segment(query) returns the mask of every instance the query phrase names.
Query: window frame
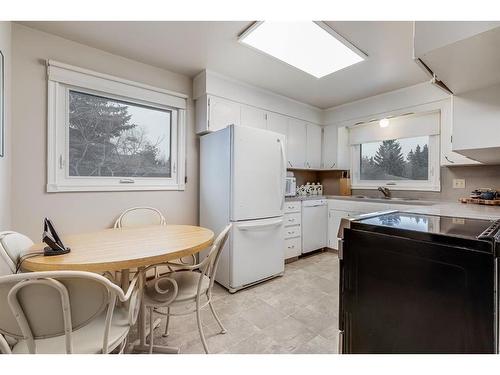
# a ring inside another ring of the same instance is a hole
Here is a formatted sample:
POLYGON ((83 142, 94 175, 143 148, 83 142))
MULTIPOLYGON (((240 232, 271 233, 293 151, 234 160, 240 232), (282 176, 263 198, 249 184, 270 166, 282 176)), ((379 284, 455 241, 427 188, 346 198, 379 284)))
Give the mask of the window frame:
POLYGON ((104 191, 179 190, 185 190, 186 119, 185 102, 187 97, 183 94, 173 95, 169 91, 152 87, 135 82, 50 61, 49 63, 48 96, 47 175, 47 192, 104 191), (69 90, 80 92, 158 109, 170 111, 171 115, 171 177, 124 177, 102 176, 98 177, 84 176, 69 176, 69 90), (58 71, 51 75, 49 70, 54 65, 58 71))
POLYGON ((351 145, 352 175, 352 189, 376 189, 381 186, 385 186, 397 190, 437 191, 441 191, 440 182, 440 135, 431 135, 429 138, 429 170, 428 168, 429 178, 426 180, 360 180, 361 156, 361 145, 351 145))

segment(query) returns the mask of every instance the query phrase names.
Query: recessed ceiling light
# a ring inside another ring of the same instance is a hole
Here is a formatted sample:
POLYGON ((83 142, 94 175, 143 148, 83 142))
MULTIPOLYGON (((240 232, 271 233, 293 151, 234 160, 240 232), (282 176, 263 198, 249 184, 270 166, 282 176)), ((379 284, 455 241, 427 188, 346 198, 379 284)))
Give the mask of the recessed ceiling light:
POLYGON ((388 118, 384 118, 379 121, 379 124, 382 129, 383 128, 388 127, 389 123, 389 119, 388 118))
POLYGON ((266 53, 317 78, 320 78, 364 60, 366 55, 324 23, 311 21, 295 22, 274 22, 264 21, 255 23, 239 36, 240 42, 266 53))

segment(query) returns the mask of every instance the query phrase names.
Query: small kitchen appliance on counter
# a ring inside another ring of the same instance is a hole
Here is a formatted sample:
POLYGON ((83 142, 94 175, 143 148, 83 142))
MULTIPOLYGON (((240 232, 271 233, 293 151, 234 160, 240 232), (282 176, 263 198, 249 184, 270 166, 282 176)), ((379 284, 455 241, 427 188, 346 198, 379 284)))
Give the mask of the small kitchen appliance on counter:
POLYGON ((498 353, 498 256, 500 248, 500 221, 495 221, 406 213, 394 211, 369 215, 342 223, 343 229, 339 252, 340 264, 340 344, 342 353, 404 353, 409 354, 498 353))
POLYGON ((296 191, 296 178, 293 176, 288 176, 287 174, 285 185, 285 196, 288 197, 292 197, 296 196, 297 192, 296 191))

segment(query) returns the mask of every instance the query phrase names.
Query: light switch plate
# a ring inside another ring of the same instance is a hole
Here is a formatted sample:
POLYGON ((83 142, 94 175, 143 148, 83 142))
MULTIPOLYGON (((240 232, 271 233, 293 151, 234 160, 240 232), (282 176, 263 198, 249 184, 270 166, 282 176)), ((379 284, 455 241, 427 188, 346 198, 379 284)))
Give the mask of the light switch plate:
POLYGON ((465 179, 453 179, 453 188, 456 189, 465 189, 465 179))

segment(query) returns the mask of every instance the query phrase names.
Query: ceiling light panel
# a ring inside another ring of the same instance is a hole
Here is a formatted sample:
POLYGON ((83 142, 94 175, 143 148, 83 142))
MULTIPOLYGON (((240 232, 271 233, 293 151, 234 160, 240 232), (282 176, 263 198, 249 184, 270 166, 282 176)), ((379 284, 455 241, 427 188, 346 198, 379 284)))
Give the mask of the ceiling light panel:
POLYGON ((320 78, 364 60, 366 56, 354 46, 337 34, 325 24, 311 21, 297 22, 275 22, 265 21, 254 24, 239 37, 240 42, 272 56, 315 77, 320 78))

